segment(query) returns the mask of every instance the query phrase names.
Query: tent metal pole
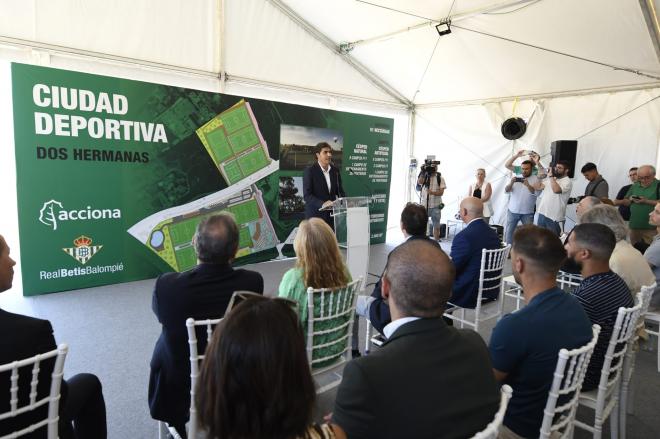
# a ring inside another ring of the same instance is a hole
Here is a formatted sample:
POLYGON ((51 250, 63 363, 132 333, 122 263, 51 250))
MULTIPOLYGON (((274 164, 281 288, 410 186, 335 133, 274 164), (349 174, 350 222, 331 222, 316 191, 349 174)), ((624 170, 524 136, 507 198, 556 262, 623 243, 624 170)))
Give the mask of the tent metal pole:
POLYGON ((660 23, 658 19, 658 14, 660 11, 657 11, 654 5, 654 0, 639 0, 640 7, 646 23, 650 38, 655 50, 657 59, 660 60, 660 23))
POLYGON ((287 5, 280 0, 267 0, 308 33, 345 61, 374 85, 407 107, 412 107, 413 103, 398 91, 362 64, 353 58, 347 53, 341 50, 340 46, 305 20, 287 5))
POLYGON ((215 64, 216 69, 219 73, 220 87, 220 92, 224 93, 226 84, 225 63, 225 0, 216 0, 216 14, 217 32, 216 36, 217 46, 217 58, 215 64))
POLYGON ((0 35, 0 45, 24 49, 40 50, 55 55, 59 54, 83 58, 92 58, 98 60, 107 61, 124 64, 129 64, 133 67, 138 66, 152 69, 177 73, 183 73, 196 76, 208 77, 218 79, 218 72, 215 72, 185 67, 171 64, 147 61, 145 60, 92 51, 77 49, 69 47, 43 43, 34 41, 3 36, 0 35))
POLYGON ((654 82, 624 86, 574 90, 541 94, 520 95, 512 96, 498 97, 486 99, 476 100, 456 101, 416 104, 415 108, 420 109, 451 107, 507 102, 517 100, 532 100, 569 97, 585 96, 589 95, 640 90, 652 89, 660 87, 660 80, 654 82))
MULTIPOLYGON (((409 111, 408 138, 407 151, 409 160, 414 157, 415 149, 415 140, 416 118, 416 111, 414 108, 409 111)), ((405 203, 412 201, 412 192, 413 188, 412 184, 411 175, 412 171, 408 168, 406 187, 405 203)), ((410 166, 409 162, 408 164, 409 168, 410 166)))
POLYGON ((293 91, 304 94, 320 97, 331 97, 347 101, 351 101, 379 106, 394 110, 406 110, 411 108, 406 105, 396 102, 387 101, 337 93, 316 89, 307 88, 298 86, 278 83, 244 77, 236 76, 226 72, 226 81, 229 85, 233 83, 244 85, 271 89, 279 91, 293 91))

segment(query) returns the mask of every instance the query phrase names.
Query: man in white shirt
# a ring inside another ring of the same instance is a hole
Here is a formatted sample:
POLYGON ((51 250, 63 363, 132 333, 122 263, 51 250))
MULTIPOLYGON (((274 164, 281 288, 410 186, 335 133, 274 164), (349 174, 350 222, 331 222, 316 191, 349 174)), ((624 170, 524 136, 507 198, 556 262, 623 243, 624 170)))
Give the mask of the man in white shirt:
POLYGON ((525 151, 521 150, 506 162, 505 167, 516 174, 512 178, 505 188, 505 192, 510 193, 507 215, 507 220, 505 234, 505 241, 509 244, 512 240, 513 234, 519 222, 523 224, 533 224, 535 207, 538 194, 536 188, 539 183, 539 177, 532 174, 535 163, 538 164, 538 156, 534 154, 530 154, 530 160, 523 161, 520 166, 520 175, 517 174, 513 162, 518 158, 524 155, 525 151))
POLYGON ((561 160, 556 163, 555 169, 550 168, 549 173, 547 178, 536 187, 543 190, 538 207, 538 212, 537 225, 549 229, 559 237, 561 233, 561 228, 560 223, 564 221, 567 203, 572 189, 572 183, 568 174, 570 167, 568 161, 561 160))

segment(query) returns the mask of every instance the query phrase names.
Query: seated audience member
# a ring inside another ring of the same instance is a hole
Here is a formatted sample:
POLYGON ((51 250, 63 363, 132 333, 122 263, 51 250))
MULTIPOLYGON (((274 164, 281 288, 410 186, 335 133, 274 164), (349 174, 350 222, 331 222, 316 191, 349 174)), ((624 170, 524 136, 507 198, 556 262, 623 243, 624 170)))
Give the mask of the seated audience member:
POLYGON ((565 247, 570 258, 574 260, 581 268, 582 281, 572 294, 579 300, 591 322, 601 326, 601 331, 588 368, 583 386, 584 391, 596 388, 599 382, 605 354, 612 334, 619 307, 631 307, 635 304, 626 283, 615 273, 611 271, 609 264, 610 257, 616 245, 615 235, 608 227, 602 224, 589 223, 577 225, 574 229, 565 247))
POLYGON ((211 340, 202 365, 196 390, 196 403, 201 427, 207 431, 209 438, 251 438, 316 439, 345 438, 343 431, 335 425, 313 423, 313 412, 316 394, 306 355, 304 336, 296 314, 284 300, 255 297, 246 299, 237 305, 219 325, 211 340))
POLYGON ((628 228, 618 211, 615 207, 603 204, 595 207, 584 214, 582 217, 582 223, 593 223, 602 224, 610 228, 615 236, 616 244, 609 261, 609 265, 611 270, 622 278, 633 295, 640 291, 642 286, 652 285, 656 281, 653 273, 642 254, 629 243, 627 239, 628 233, 628 228))
MULTIPOLYGON (((335 288, 344 287, 352 281, 351 276, 343 261, 333 230, 322 220, 318 218, 311 218, 301 222, 293 244, 297 258, 296 266, 285 273, 279 286, 279 296, 293 300, 299 304, 299 316, 305 332, 307 332, 308 306, 307 301, 307 288, 335 288)), ((314 352, 314 359, 334 354, 341 346, 336 344, 314 352)), ((323 322, 322 324, 330 324, 330 322, 323 322)), ((358 340, 355 340, 355 348, 358 340)))
MULTIPOLYGON (((199 264, 193 269, 180 273, 165 273, 156 280, 152 302, 152 309, 162 326, 162 331, 156 343, 152 357, 148 396, 151 415, 154 419, 166 422, 184 436, 186 423, 189 417, 190 401, 190 370, 188 337, 185 322, 187 318, 202 319, 222 317, 234 292, 241 290, 263 294, 263 277, 258 273, 242 269, 233 269, 231 263, 238 249, 239 235, 238 227, 233 217, 227 214, 219 214, 203 219, 198 226, 193 241, 199 264)), ((199 351, 204 352, 206 337, 198 337, 199 351)))
MULTIPOLYGON (((453 240, 451 250, 451 258, 456 270, 456 276, 449 304, 465 308, 475 308, 479 284, 479 273, 483 249, 491 250, 500 248, 500 242, 496 232, 482 220, 483 204, 480 199, 473 197, 466 197, 461 201, 459 213, 463 222, 467 225, 453 240)), ((483 299, 497 299, 498 292, 494 290, 489 290, 484 293, 483 299)))
MULTIPOLYGON (((601 200, 593 196, 586 196, 576 204, 576 224, 581 224, 583 215, 595 206, 601 204, 601 200)), ((561 268, 561 271, 573 274, 577 274, 580 272, 580 268, 571 258, 567 258, 561 268)), ((563 243, 566 244, 572 231, 569 231, 563 239, 563 243)))
POLYGON ((576 298, 557 287, 556 276, 566 254, 558 237, 550 230, 531 225, 526 225, 518 228, 514 234, 511 261, 513 274, 517 283, 521 285, 527 306, 516 312, 503 316, 492 332, 490 343, 490 353, 496 379, 504 384, 509 384, 514 390, 504 420, 503 431, 500 437, 513 438, 518 437, 533 438, 538 437, 543 417, 543 412, 548 396, 560 349, 573 349, 587 344, 592 338, 591 323, 576 298))
POLYGON ((582 222, 582 216, 592 208, 597 205, 602 204, 602 201, 598 198, 594 196, 586 196, 580 200, 576 205, 576 219, 578 224, 582 222))
POLYGON ((649 215, 649 223, 657 227, 658 234, 654 238, 649 248, 645 251, 644 256, 653 272, 656 279, 657 286, 650 303, 650 309, 654 311, 660 310, 660 203, 657 203, 649 215))
MULTIPOLYGON (((66 439, 103 439, 107 437, 105 401, 103 397, 101 383, 95 375, 83 373, 62 381, 59 409, 59 437, 66 439)), ((0 340, 0 365, 22 360, 57 349, 52 327, 49 321, 12 313, 0 309, 0 333, 4 334, 0 340)), ((0 420, 0 436, 6 437, 46 418, 49 406, 44 406, 9 419, 0 420)), ((10 289, 12 285, 15 261, 9 256, 9 247, 0 234, 0 293, 10 289)), ((38 378, 37 399, 49 396, 51 376, 54 365, 54 359, 42 363, 38 378)), ((32 366, 19 369, 18 396, 19 407, 29 403, 30 383, 32 379, 32 366)), ((5 372, 0 375, 0 413, 8 412, 10 408, 10 372, 5 372)), ((20 438, 42 439, 47 437, 46 425, 20 438)))
MULTIPOLYGON (((357 314, 368 318, 374 328, 382 334, 385 326, 390 323, 391 317, 388 303, 383 299, 381 290, 382 286, 382 277, 376 284, 372 292, 371 296, 358 296, 357 310, 357 314)), ((437 241, 431 240, 426 234, 426 230, 428 219, 426 209, 422 205, 415 203, 407 203, 401 214, 400 223, 400 227, 406 241, 411 240, 419 239, 437 243, 437 241)))
POLYGON ((409 240, 390 253, 382 280, 382 294, 389 302, 393 321, 384 328, 387 339, 381 348, 368 356, 355 359, 347 364, 336 397, 333 419, 351 439, 370 438, 467 438, 486 427, 498 408, 498 390, 490 368, 487 348, 477 332, 449 327, 441 317, 451 290, 454 274, 452 263, 444 252, 434 243, 424 240, 409 240))

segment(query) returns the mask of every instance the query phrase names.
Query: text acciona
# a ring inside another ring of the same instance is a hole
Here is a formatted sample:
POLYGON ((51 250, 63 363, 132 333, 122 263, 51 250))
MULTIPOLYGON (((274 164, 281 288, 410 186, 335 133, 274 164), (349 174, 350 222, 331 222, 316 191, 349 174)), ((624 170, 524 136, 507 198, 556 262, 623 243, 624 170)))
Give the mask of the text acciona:
POLYGON ((51 135, 71 137, 77 137, 82 133, 87 133, 91 138, 98 139, 153 142, 154 143, 168 143, 167 136, 164 125, 160 123, 136 121, 105 117, 109 115, 123 116, 127 114, 129 105, 127 97, 123 95, 101 92, 97 93, 87 90, 36 84, 33 87, 33 103, 39 107, 94 113, 104 115, 104 117, 74 115, 57 113, 53 114, 38 111, 34 113, 35 133, 39 135, 51 135))

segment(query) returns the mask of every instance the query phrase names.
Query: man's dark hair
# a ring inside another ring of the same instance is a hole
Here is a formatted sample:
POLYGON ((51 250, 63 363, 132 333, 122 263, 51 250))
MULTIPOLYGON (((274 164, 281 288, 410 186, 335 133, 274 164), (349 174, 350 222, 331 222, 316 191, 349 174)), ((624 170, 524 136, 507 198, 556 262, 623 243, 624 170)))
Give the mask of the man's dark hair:
POLYGON ((525 160, 521 163, 521 167, 523 165, 528 165, 532 166, 532 168, 534 167, 534 163, 530 160, 525 160))
POLYGON ((571 167, 570 163, 566 160, 559 160, 555 163, 558 165, 561 165, 567 170, 571 169, 571 167))
POLYGON ((400 220, 406 232, 410 235, 425 235, 428 222, 428 215, 425 207, 419 204, 408 202, 401 213, 401 217, 400 220))
POLYGON ((391 287, 390 299, 393 300, 400 312, 405 316, 412 316, 425 318, 438 317, 442 316, 446 303, 450 297, 455 275, 455 267, 448 257, 435 242, 428 240, 409 240, 392 251, 389 255, 384 275, 391 287))
POLYGON ((631 167, 629 170, 629 172, 633 171, 637 171, 638 169, 638 167, 631 167))
POLYGON ((306 438, 306 432, 313 420, 313 411, 316 393, 306 353, 303 331, 296 313, 288 304, 281 300, 258 297, 251 297, 238 304, 218 326, 208 347, 197 384, 196 403, 201 424, 213 438, 306 438))
POLYGON ((587 162, 581 169, 581 173, 584 173, 590 171, 597 171, 597 167, 594 163, 590 162, 587 162))
POLYGON ((213 215, 202 220, 199 224, 196 231, 194 239, 195 250, 198 258, 202 263, 227 264, 233 259, 238 249, 239 234, 238 227, 233 217, 229 214, 225 213, 213 215))
POLYGON ((576 243, 581 247, 590 251, 594 259, 601 261, 608 261, 616 245, 616 238, 612 230, 604 224, 592 223, 585 223, 574 226, 572 233, 576 243))
POLYGON ((550 230, 533 225, 524 225, 517 228, 513 236, 512 248, 515 253, 523 257, 527 262, 532 264, 539 271, 551 274, 556 274, 566 259, 566 252, 560 239, 550 230))
POLYGON ((326 142, 319 142, 314 148, 315 155, 316 154, 320 154, 323 149, 326 148, 332 149, 331 145, 326 142))

